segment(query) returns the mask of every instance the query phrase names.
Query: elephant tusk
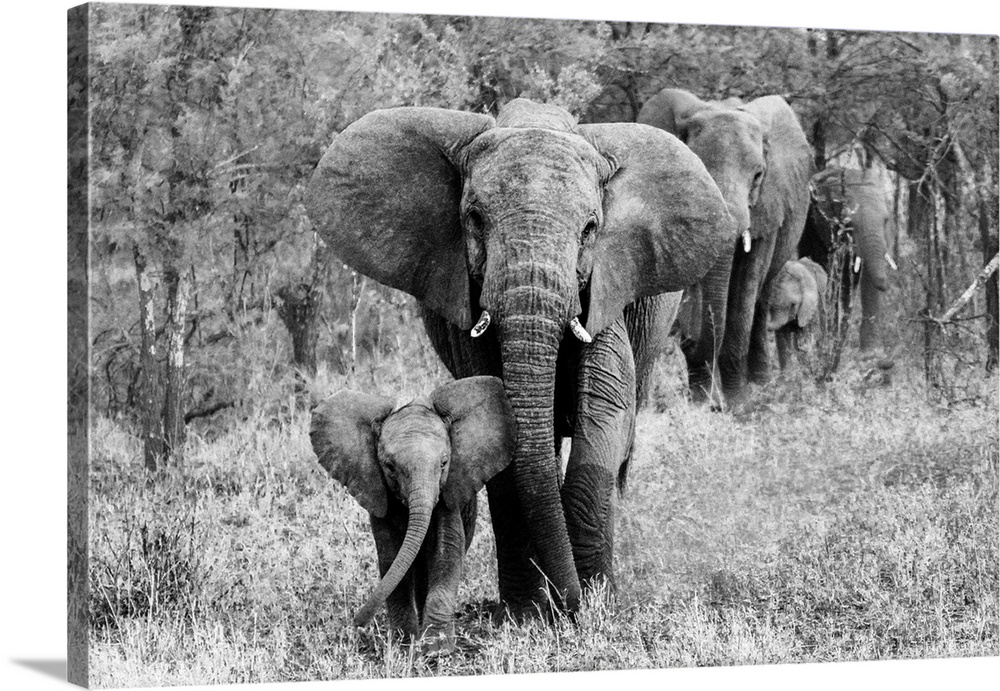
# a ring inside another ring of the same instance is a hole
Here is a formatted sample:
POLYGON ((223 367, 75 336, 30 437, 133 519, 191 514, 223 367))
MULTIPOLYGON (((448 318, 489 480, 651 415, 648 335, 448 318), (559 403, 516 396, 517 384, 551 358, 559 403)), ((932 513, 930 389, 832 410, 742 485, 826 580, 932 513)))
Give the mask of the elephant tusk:
POLYGON ((889 265, 894 271, 898 271, 898 267, 888 252, 886 252, 884 256, 886 260, 889 265))
POLYGON ((574 336, 583 343, 591 343, 593 339, 582 324, 580 322, 578 317, 574 317, 569 324, 571 330, 574 336))
POLYGON ((862 259, 860 256, 856 256, 855 258, 853 270, 854 273, 858 273, 861 267, 862 259))
POLYGON ((751 249, 751 245, 752 239, 749 230, 745 230, 742 236, 744 253, 749 253, 751 249))
POLYGON ((483 334, 491 323, 491 318, 489 312, 484 309, 478 321, 472 329, 471 332, 471 338, 477 338, 483 334))

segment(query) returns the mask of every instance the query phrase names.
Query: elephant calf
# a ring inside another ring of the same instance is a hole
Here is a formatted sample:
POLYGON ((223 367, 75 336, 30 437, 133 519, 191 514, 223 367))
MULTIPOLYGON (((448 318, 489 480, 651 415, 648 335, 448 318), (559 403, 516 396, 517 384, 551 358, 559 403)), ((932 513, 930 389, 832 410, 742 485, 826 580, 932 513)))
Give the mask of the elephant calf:
POLYGON ((476 494, 486 481, 509 464, 514 450, 516 424, 500 378, 481 376, 463 379, 441 386, 429 395, 399 406, 386 397, 342 390, 316 407, 312 416, 311 443, 320 463, 369 513, 382 578, 354 619, 355 626, 365 625, 385 602, 390 626, 411 639, 425 638, 428 652, 448 652, 454 649, 454 618, 464 555, 473 537, 477 509, 476 494))
POLYGON ((780 366, 783 371, 788 365, 791 352, 800 331, 810 326, 817 316, 821 314, 822 301, 826 291, 827 275, 823 268, 808 258, 786 261, 775 279, 767 312, 767 330, 775 333, 780 366))

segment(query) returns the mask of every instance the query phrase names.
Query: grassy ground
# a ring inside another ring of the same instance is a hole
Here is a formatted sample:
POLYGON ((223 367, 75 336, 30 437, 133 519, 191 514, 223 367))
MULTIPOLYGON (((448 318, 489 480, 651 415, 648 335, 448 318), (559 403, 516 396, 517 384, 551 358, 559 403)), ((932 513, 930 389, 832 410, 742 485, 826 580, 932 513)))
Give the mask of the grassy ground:
MULTIPOLYGON (((497 597, 492 537, 484 494, 477 537, 468 558, 459 619, 460 652, 446 658, 423 660, 384 636, 384 614, 363 630, 350 627, 350 618, 376 580, 374 551, 365 514, 340 486, 324 476, 309 448, 307 414, 288 406, 281 416, 244 420, 225 433, 192 431, 185 470, 146 482, 137 439, 120 426, 100 419, 94 434, 91 481, 92 685, 118 686, 558 671, 998 654, 998 408, 995 376, 976 383, 977 393, 956 406, 931 405, 919 373, 897 368, 892 386, 873 386, 849 362, 844 374, 823 388, 796 374, 755 391, 752 411, 739 417, 686 405, 669 377, 662 377, 654 408, 641 412, 629 490, 616 515, 618 597, 595 592, 582 609, 577 623, 494 625, 488 614, 497 597)), ((401 371, 367 385, 388 392, 424 388, 401 371)))

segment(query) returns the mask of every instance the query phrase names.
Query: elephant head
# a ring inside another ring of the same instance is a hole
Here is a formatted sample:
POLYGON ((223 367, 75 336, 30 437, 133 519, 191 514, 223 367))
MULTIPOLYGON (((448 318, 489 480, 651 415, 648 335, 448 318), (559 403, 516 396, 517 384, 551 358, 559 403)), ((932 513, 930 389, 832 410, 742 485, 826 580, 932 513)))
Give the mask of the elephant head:
POLYGON ((827 280, 826 272, 817 264, 807 258, 787 261, 776 278, 768 307, 767 318, 767 331, 775 331, 788 324, 795 324, 800 328, 807 328, 818 315, 822 297, 825 293, 827 280))
POLYGON ((361 626, 369 620, 410 569, 426 537, 434 508, 439 500, 452 509, 460 510, 491 477, 508 465, 513 455, 515 434, 513 416, 499 379, 485 376, 468 378, 439 387, 428 397, 421 397, 400 406, 387 397, 343 390, 320 404, 313 413, 310 440, 321 465, 371 514, 383 519, 387 514, 390 494, 407 507, 408 519, 404 541, 391 566, 354 618, 355 625, 361 626))
POLYGON ((308 214, 333 251, 347 264, 378 281, 414 295, 427 308, 477 337, 487 326, 497 342, 503 381, 517 421, 517 445, 513 465, 517 495, 542 570, 568 608, 576 607, 580 593, 560 498, 560 467, 555 457, 553 407, 557 352, 566 332, 586 341, 619 318, 625 306, 640 297, 681 289, 704 276, 732 232, 722 197, 701 162, 674 137, 660 130, 636 124, 580 125, 563 109, 518 99, 506 105, 495 120, 489 116, 438 109, 408 107, 370 112, 339 134, 322 159, 306 194, 308 214))
POLYGON ((758 294, 762 289, 772 256, 779 262, 771 271, 776 271, 794 249, 808 208, 808 184, 813 156, 794 112, 781 96, 765 96, 746 103, 734 98, 708 103, 681 89, 664 89, 645 103, 637 120, 676 134, 700 158, 719 187, 735 224, 730 253, 721 258, 695 290, 701 294, 689 303, 701 304, 700 323, 681 324, 693 396, 703 399, 712 378, 715 355, 718 351, 725 390, 736 399, 741 398, 745 374, 749 333, 758 294), (749 255, 755 247, 761 256, 745 261, 733 254, 749 255), (727 330, 727 322, 732 322, 733 335, 719 344, 727 330), (711 308, 721 302, 727 308, 720 312, 711 308), (741 371, 727 377, 729 369, 741 371), (723 363, 734 363, 725 369, 723 363))

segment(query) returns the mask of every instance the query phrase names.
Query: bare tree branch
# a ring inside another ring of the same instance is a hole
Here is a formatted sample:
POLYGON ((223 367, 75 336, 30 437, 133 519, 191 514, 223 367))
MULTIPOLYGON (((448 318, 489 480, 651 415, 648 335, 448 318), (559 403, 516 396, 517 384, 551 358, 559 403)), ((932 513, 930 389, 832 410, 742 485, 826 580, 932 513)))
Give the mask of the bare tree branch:
POLYGON ((946 312, 939 318, 930 318, 936 323, 941 326, 952 322, 955 315, 967 304, 978 289, 985 284, 990 277, 997 269, 1000 262, 1000 254, 996 254, 992 259, 982 270, 973 282, 946 312))

